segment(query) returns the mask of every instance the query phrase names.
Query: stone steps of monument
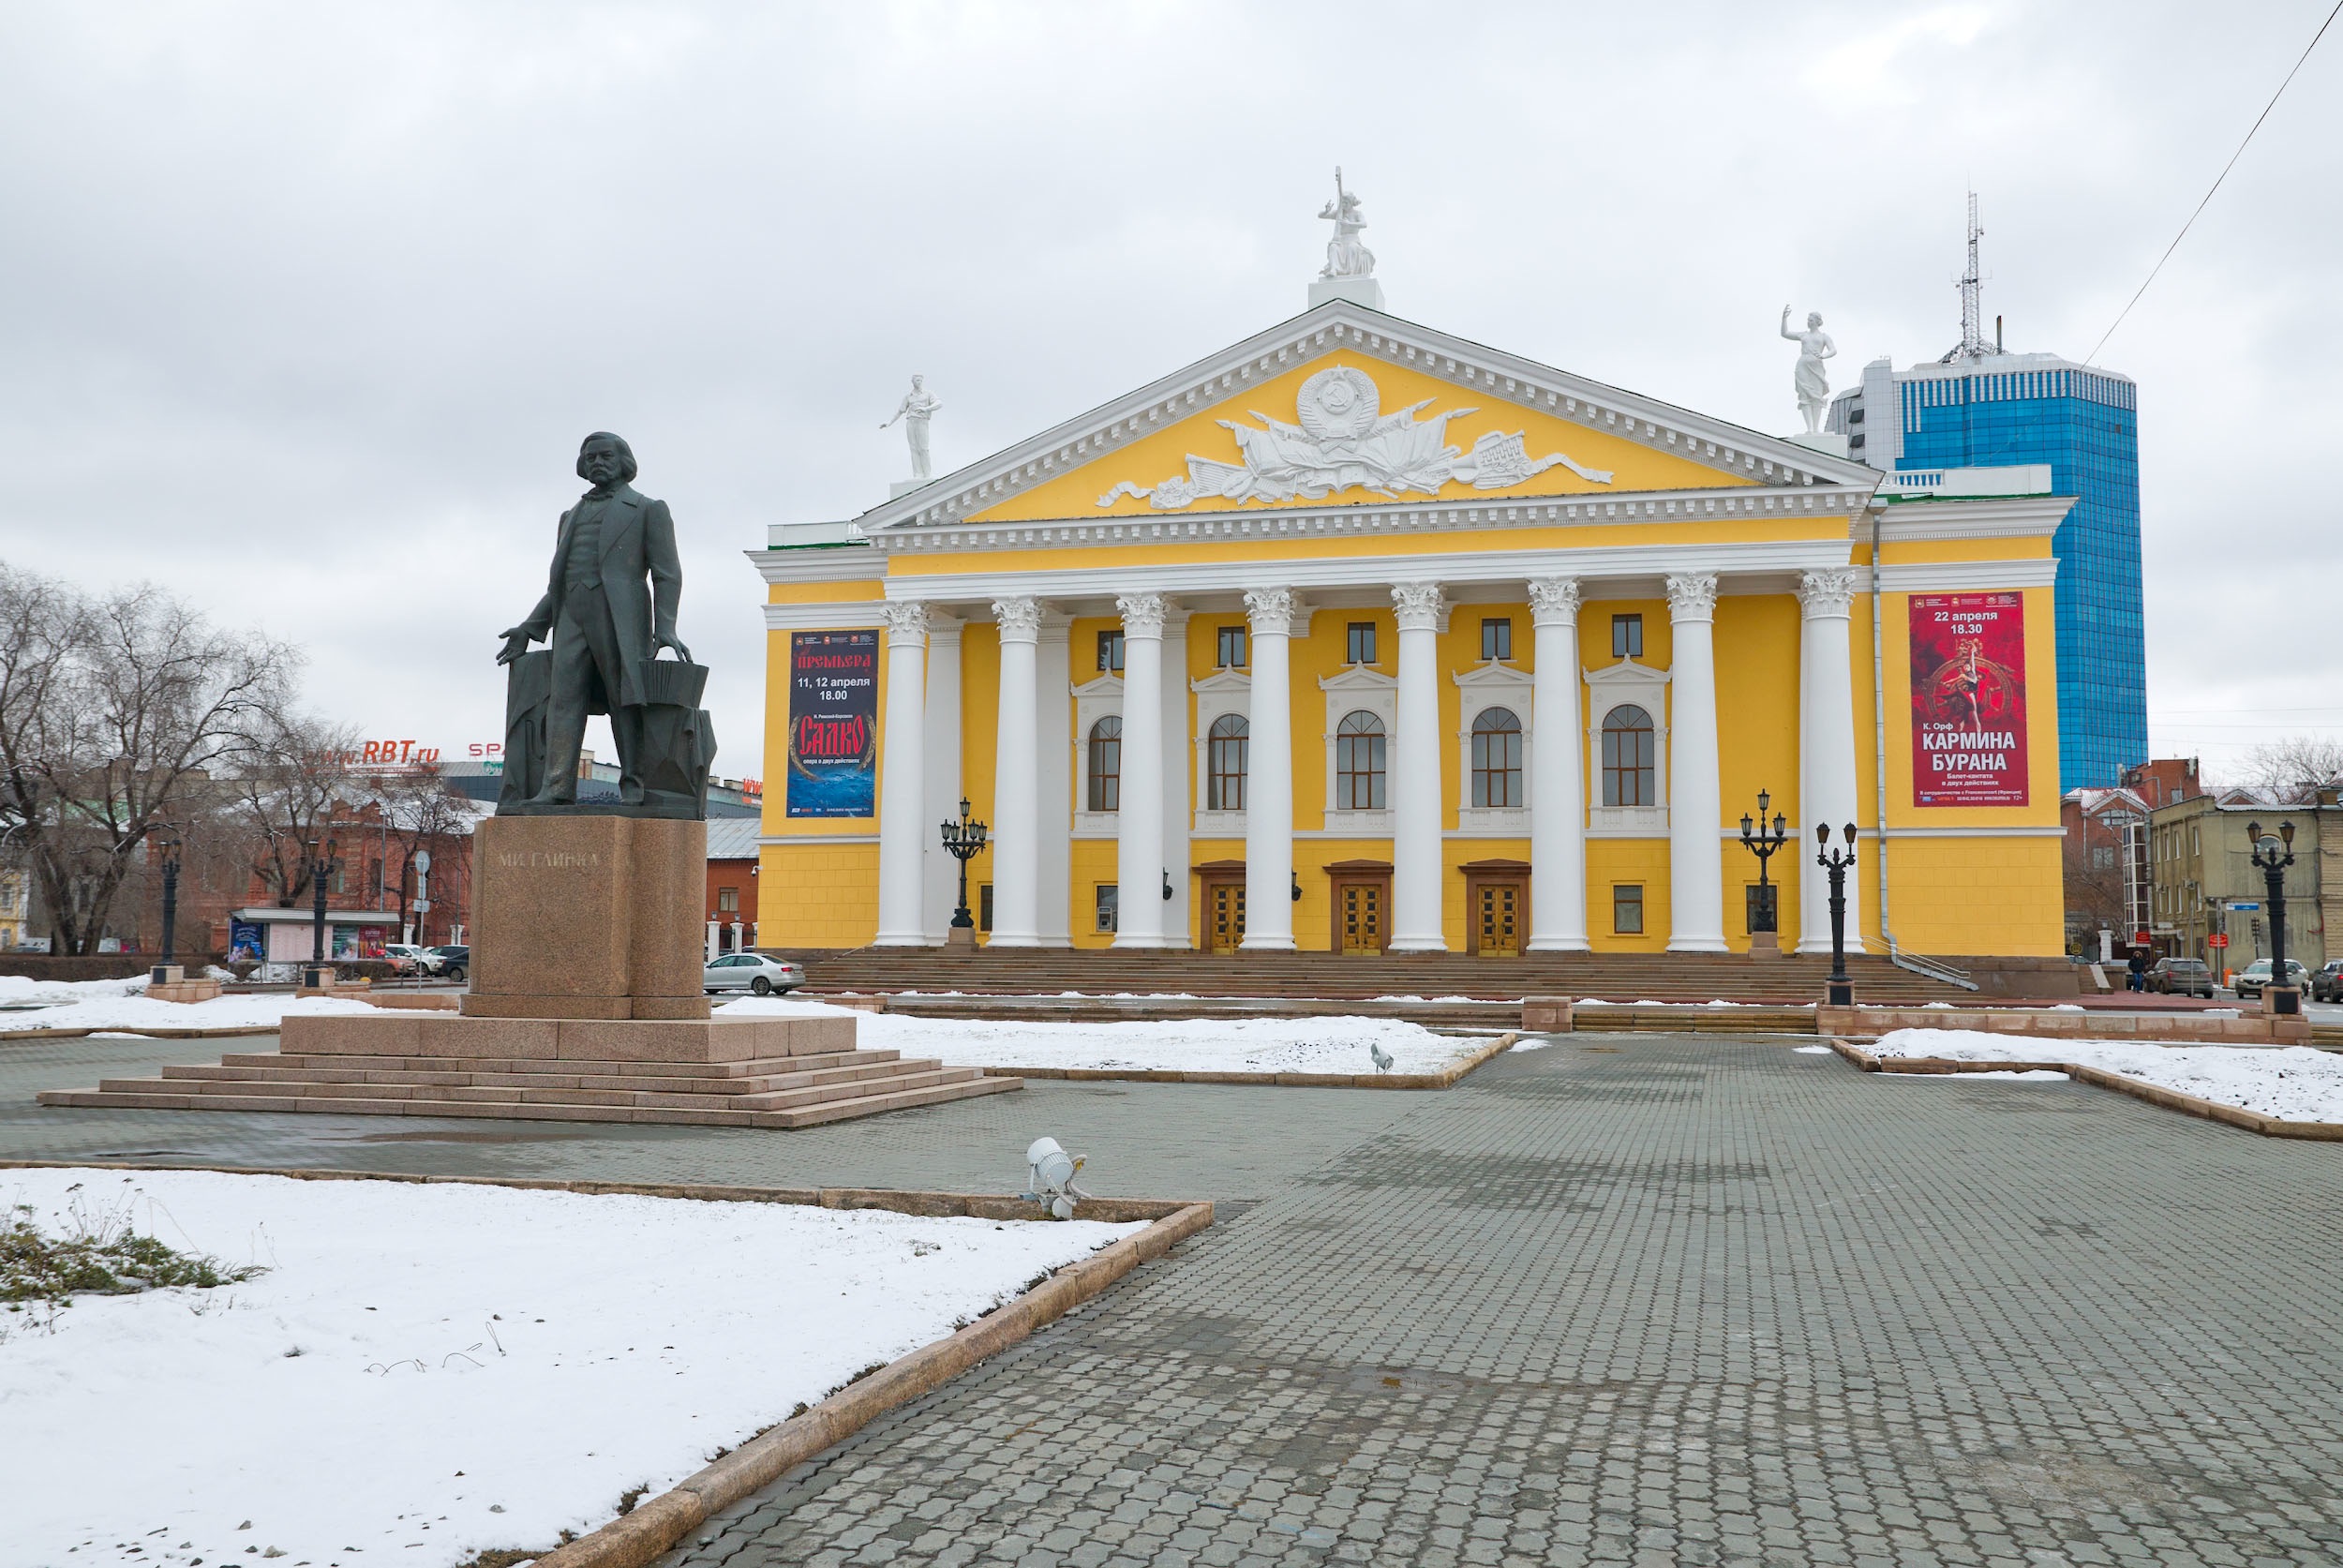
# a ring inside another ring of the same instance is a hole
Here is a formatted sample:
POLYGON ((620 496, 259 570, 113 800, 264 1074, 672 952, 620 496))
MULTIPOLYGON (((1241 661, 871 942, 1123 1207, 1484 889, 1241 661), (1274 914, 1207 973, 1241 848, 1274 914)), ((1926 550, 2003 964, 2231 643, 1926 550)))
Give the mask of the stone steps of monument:
POLYGON ((114 1109, 284 1113, 738 1127, 774 1129, 800 1127, 1022 1089, 1023 1081, 1011 1077, 988 1077, 972 1068, 945 1070, 968 1076, 777 1109, 747 1110, 729 1104, 689 1108, 418 1098, 353 1099, 299 1094, 187 1094, 157 1091, 157 1080, 120 1081, 117 1087, 41 1092, 37 1098, 44 1106, 114 1109))
POLYGON ((430 1104, 500 1104, 504 1106, 588 1106, 650 1111, 790 1111, 837 1101, 963 1083, 982 1076, 982 1068, 894 1059, 858 1066, 726 1081, 688 1090, 656 1090, 654 1077, 621 1087, 581 1087, 550 1083, 450 1083, 453 1073, 368 1073, 230 1068, 234 1076, 212 1076, 218 1068, 164 1068, 163 1078, 102 1078, 97 1086, 102 1095, 179 1095, 200 1105, 273 1099, 361 1106, 384 1101, 426 1101, 430 1104))
POLYGON ((410 1082, 333 1080, 304 1073, 284 1073, 273 1077, 219 1079, 167 1073, 163 1079, 100 1080, 99 1091, 113 1094, 186 1093, 196 1098, 278 1098, 336 1102, 395 1100, 500 1104, 540 1104, 679 1110, 701 1109, 784 1110, 883 1092, 925 1088, 980 1077, 980 1068, 946 1068, 934 1061, 897 1061, 870 1070, 798 1076, 772 1087, 727 1088, 722 1093, 410 1082))
POLYGON ((733 1096, 857 1081, 934 1066, 933 1062, 903 1062, 897 1051, 886 1050, 736 1064, 766 1069, 737 1074, 696 1073, 679 1064, 624 1064, 642 1070, 619 1074, 596 1070, 610 1064, 545 1061, 334 1056, 276 1057, 252 1053, 215 1066, 164 1067, 164 1079, 227 1086, 284 1081, 303 1083, 500 1089, 552 1093, 657 1093, 733 1096))
MULTIPOLYGON (((1030 948, 954 952, 933 948, 770 951, 804 964, 810 992, 1018 993, 1047 995, 1066 991, 1304 999, 1369 998, 1395 994, 1510 1000, 1535 993, 1614 1001, 1809 1003, 1818 999, 1830 966, 1828 953, 1754 959, 1745 954, 1530 954, 1500 959, 1463 954, 1352 955, 1293 952, 1226 955, 1030 948)), ((1883 1003, 1959 1001, 1970 992, 1860 953, 1847 961, 1859 998, 1883 1003)))
POLYGON ((890 1050, 854 1050, 714 1063, 651 1061, 589 1061, 571 1058, 425 1056, 336 1053, 250 1053, 223 1054, 222 1068, 273 1069, 291 1065, 321 1070, 492 1072, 561 1079, 593 1077, 630 1080, 653 1077, 704 1083, 728 1079, 814 1070, 894 1060, 900 1053, 890 1050))

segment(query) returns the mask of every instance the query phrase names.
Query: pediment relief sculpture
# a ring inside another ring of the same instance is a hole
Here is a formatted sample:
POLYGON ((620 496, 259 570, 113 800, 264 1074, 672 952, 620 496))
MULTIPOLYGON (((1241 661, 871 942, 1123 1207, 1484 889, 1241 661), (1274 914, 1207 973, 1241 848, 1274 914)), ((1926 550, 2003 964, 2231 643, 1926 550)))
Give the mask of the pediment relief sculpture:
POLYGON ((1298 390, 1295 425, 1253 412, 1259 427, 1229 420, 1215 421, 1234 435, 1241 459, 1237 464, 1187 455, 1188 471, 1146 486, 1123 482, 1097 499, 1099 507, 1110 507, 1125 495, 1146 500, 1157 511, 1179 510, 1201 500, 1251 501, 1316 500, 1358 488, 1391 499, 1411 492, 1435 496, 1451 479, 1488 491, 1517 485, 1558 465, 1594 484, 1611 484, 1613 472, 1585 468, 1560 452, 1531 458, 1523 432, 1485 431, 1468 453, 1446 441, 1447 423, 1480 411, 1464 407, 1419 419, 1435 399, 1425 399, 1388 415, 1380 412, 1380 390, 1366 371, 1344 365, 1312 374, 1298 390))

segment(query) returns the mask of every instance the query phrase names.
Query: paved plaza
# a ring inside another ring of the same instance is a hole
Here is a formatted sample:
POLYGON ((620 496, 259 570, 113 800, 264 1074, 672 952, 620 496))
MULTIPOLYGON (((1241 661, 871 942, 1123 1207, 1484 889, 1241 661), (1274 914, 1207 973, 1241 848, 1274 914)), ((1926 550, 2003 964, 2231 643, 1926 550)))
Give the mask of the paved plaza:
POLYGON ((698 1564, 1162 1563, 2311 1564, 2342 1562, 2343 1150, 2258 1137, 2081 1085, 1869 1076, 1783 1040, 1580 1035, 1500 1058, 1445 1094, 1035 1083, 1024 1093, 796 1133, 34 1109, 31 1093, 204 1056, 185 1042, 82 1041, 0 1046, 0 1152, 22 1158, 125 1157, 509 1174, 1008 1188, 1023 1141, 1044 1131, 1090 1155, 1097 1191, 1224 1201, 1220 1224, 1036 1338, 888 1418, 707 1526, 671 1561, 698 1564))

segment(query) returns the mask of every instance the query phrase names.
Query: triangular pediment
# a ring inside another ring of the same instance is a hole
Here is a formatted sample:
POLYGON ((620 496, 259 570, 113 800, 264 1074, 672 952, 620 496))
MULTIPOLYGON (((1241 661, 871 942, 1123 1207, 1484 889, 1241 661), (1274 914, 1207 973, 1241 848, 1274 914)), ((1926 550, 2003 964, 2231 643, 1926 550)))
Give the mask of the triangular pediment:
POLYGON ((1090 520, 1412 501, 1578 498, 1811 485, 1873 486, 1878 476, 1863 466, 1444 335, 1347 301, 1333 301, 1122 398, 864 514, 864 531, 959 524, 1090 520))

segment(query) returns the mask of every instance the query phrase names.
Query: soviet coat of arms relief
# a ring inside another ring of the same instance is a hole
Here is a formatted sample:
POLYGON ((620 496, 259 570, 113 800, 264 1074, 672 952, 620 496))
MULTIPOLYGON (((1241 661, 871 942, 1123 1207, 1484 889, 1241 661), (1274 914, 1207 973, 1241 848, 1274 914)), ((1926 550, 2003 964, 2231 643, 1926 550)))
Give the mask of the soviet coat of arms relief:
POLYGON ((1188 455, 1186 475, 1170 477, 1148 487, 1122 483, 1098 499, 1102 508, 1127 495, 1146 500, 1156 510, 1177 510, 1204 500, 1279 501, 1320 499, 1359 488, 1392 499, 1412 492, 1434 496, 1452 479, 1485 491, 1511 487, 1560 465, 1591 483, 1610 485, 1613 472, 1589 469, 1558 452, 1532 459, 1523 432, 1485 431, 1468 453, 1446 441, 1447 423, 1480 411, 1465 407, 1418 418, 1436 399, 1425 399, 1386 415, 1380 412, 1379 388, 1366 371, 1337 366, 1306 379, 1296 396, 1297 425, 1252 412, 1258 426, 1219 419, 1235 439, 1242 461, 1236 464, 1188 455))

